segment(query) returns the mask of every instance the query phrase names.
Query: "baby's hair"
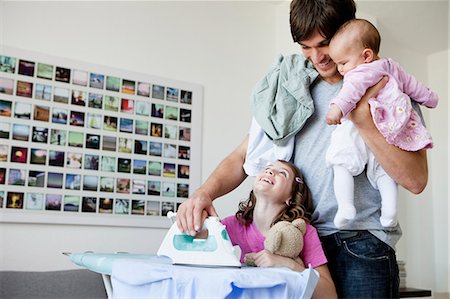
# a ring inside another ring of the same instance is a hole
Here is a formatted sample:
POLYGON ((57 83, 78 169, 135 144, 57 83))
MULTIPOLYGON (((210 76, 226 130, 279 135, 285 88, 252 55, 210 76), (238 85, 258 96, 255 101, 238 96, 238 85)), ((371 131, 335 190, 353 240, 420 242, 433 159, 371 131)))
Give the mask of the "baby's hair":
POLYGON ((353 32, 352 37, 357 41, 361 43, 363 48, 368 48, 373 50, 375 54, 379 53, 381 38, 378 30, 372 23, 367 20, 363 19, 354 19, 348 21, 341 26, 337 31, 333 39, 336 38, 345 33, 349 34, 349 32, 353 32))
MULTIPOLYGON (((308 224, 311 219, 312 203, 312 199, 310 191, 303 176, 296 166, 289 162, 282 160, 277 160, 280 162, 289 167, 292 171, 294 175, 292 186, 292 197, 289 201, 289 204, 276 216, 274 218, 271 226, 280 221, 287 221, 291 222, 298 218, 303 218, 308 224)), ((249 198, 239 203, 239 208, 236 214, 237 221, 244 225, 250 225, 253 221, 253 213, 256 202, 256 198, 252 190, 250 193, 249 198)))

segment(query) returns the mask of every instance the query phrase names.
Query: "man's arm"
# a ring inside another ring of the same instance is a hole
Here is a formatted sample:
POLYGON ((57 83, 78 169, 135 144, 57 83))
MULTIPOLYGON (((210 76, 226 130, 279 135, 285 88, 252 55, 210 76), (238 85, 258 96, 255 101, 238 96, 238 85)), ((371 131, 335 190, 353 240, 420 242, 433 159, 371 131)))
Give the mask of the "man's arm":
POLYGON ((387 78, 385 78, 369 89, 358 104, 356 109, 350 113, 349 118, 354 124, 358 130, 361 136, 374 155, 377 160, 390 177, 406 189, 415 194, 422 192, 426 186, 428 179, 428 171, 426 150, 420 150, 415 152, 405 151, 393 145, 387 143, 383 135, 378 130, 373 122, 368 104, 368 100, 376 95, 381 88, 383 88, 387 81, 387 78))
POLYGON ((177 223, 180 230, 194 236, 196 231, 200 230, 203 221, 207 214, 212 215, 218 215, 212 205, 213 200, 230 192, 242 183, 247 176, 242 168, 245 161, 248 141, 248 135, 239 146, 220 163, 206 181, 193 193, 189 199, 181 204, 177 212, 177 223), (203 212, 205 209, 206 213, 203 212))

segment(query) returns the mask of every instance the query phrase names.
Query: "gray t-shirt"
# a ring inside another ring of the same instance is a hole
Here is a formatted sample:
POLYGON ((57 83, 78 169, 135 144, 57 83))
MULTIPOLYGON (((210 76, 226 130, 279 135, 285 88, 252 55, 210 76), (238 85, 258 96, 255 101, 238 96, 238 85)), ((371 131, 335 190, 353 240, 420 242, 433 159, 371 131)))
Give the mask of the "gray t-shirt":
MULTIPOLYGON (((294 154, 294 163, 301 171, 312 193, 314 210, 312 217, 312 223, 317 229, 320 236, 325 236, 338 231, 333 222, 337 209, 337 203, 334 193, 332 168, 326 166, 325 157, 331 138, 331 134, 335 127, 326 124, 325 118, 331 99, 336 96, 342 86, 342 82, 331 84, 318 78, 310 88, 315 110, 302 129, 296 136, 294 154)), ((379 220, 380 216, 381 200, 379 191, 373 188, 367 179, 365 171, 354 178, 355 182, 355 197, 354 202, 357 213, 355 219, 346 226, 344 230, 368 230, 385 243, 394 248, 401 235, 401 230, 398 224, 395 228, 387 228, 382 226, 379 220)))

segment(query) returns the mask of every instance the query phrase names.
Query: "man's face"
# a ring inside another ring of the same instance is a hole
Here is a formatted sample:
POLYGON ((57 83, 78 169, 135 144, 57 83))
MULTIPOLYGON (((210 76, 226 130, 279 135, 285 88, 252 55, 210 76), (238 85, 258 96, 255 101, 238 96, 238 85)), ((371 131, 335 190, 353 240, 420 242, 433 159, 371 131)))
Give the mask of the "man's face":
POLYGON ((312 64, 319 73, 322 79, 330 83, 336 83, 342 79, 341 75, 337 71, 336 65, 330 57, 329 54, 329 40, 322 36, 320 33, 316 32, 309 38, 305 40, 300 41, 299 43, 301 46, 304 57, 313 63, 312 64))

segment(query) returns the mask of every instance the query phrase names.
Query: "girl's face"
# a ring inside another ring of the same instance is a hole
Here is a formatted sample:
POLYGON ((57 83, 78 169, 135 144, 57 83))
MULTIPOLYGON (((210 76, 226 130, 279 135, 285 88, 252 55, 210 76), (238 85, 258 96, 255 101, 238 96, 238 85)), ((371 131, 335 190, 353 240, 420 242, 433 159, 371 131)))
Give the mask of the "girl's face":
POLYGON ((293 182, 295 178, 295 175, 291 168, 285 163, 277 161, 272 165, 267 166, 256 178, 253 187, 253 191, 256 197, 260 195, 265 197, 270 198, 279 203, 287 203, 291 197, 292 189, 293 182))

